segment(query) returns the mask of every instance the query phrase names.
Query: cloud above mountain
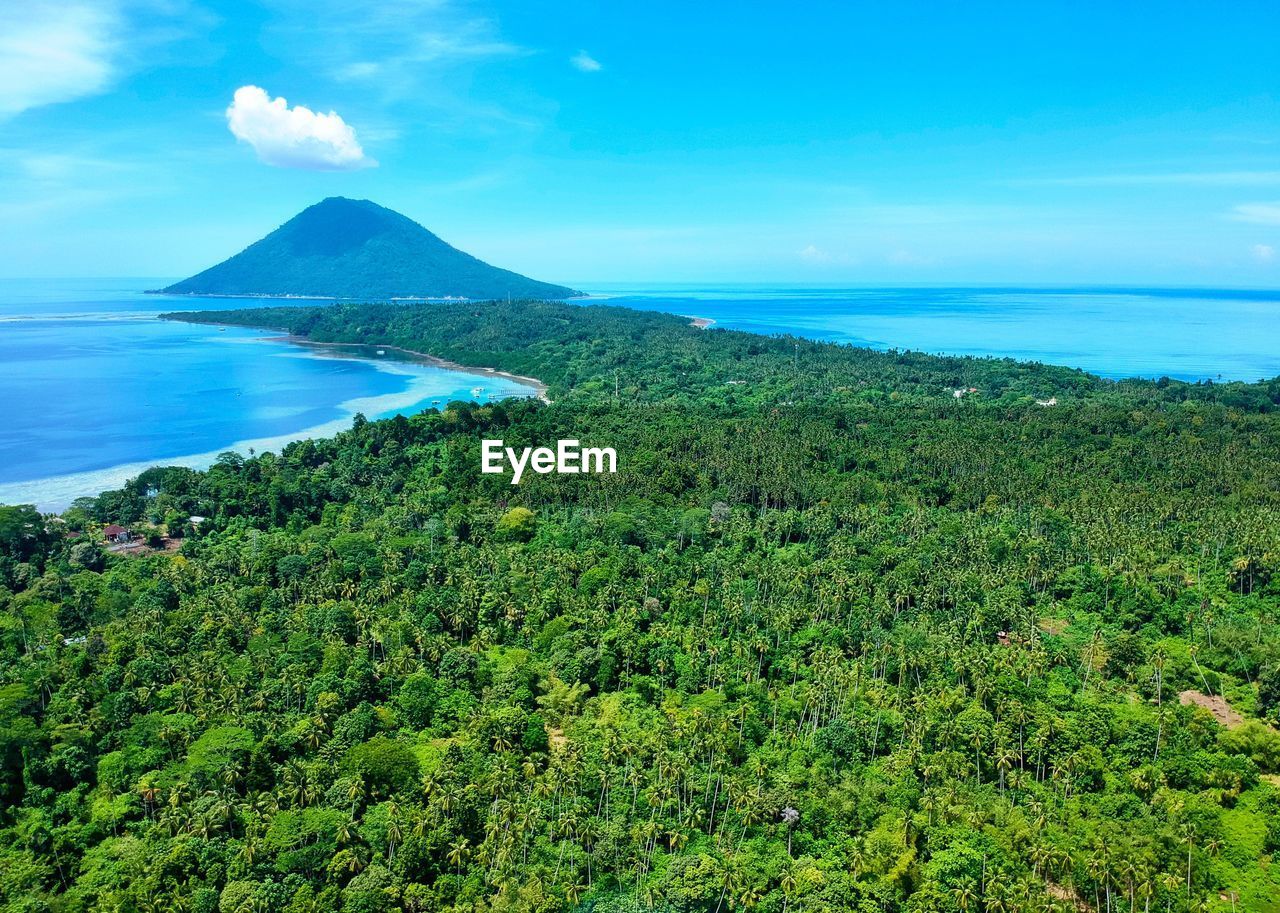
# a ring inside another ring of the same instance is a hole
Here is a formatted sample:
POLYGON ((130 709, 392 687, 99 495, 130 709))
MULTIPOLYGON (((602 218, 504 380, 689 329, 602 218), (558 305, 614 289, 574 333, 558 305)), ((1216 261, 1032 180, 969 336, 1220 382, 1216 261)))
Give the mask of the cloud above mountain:
POLYGON ((278 167, 328 171, 351 170, 376 166, 377 162, 366 155, 353 129, 336 112, 320 113, 301 105, 290 107, 284 97, 273 98, 262 88, 247 84, 236 90, 232 103, 226 110, 228 128, 237 139, 250 145, 263 163, 278 167))

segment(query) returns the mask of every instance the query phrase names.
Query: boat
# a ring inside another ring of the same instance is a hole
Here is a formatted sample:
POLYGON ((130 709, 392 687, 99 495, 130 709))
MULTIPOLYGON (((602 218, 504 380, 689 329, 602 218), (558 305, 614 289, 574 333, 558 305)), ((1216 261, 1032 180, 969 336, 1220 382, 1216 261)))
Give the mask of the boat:
POLYGON ((481 396, 484 392, 484 388, 479 386, 472 388, 471 393, 472 396, 477 398, 481 396))
POLYGON ((382 356, 386 354, 384 349, 378 349, 377 348, 376 353, 378 356, 382 356))

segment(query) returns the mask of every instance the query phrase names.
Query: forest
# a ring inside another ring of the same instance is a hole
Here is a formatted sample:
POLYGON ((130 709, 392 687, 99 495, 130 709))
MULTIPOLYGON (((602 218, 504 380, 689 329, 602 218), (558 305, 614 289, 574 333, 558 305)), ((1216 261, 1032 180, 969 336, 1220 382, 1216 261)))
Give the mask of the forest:
POLYGON ((691 326, 688 318, 609 307, 518 301, 287 307, 171 315, 175 319, 273 328, 316 343, 389 346, 541 379, 551 402, 456 403, 248 457, 227 452, 207 471, 159 466, 54 518, 21 506, 0 507, 0 910, 243 913, 534 911, 757 913, 1280 913, 1280 467, 1280 384, 1109 381, 1064 367, 866 349, 691 326), (618 451, 617 474, 507 477, 480 473, 481 438, 523 448, 567 437, 618 451), (108 523, 149 534, 158 547, 118 554, 102 542, 108 523))

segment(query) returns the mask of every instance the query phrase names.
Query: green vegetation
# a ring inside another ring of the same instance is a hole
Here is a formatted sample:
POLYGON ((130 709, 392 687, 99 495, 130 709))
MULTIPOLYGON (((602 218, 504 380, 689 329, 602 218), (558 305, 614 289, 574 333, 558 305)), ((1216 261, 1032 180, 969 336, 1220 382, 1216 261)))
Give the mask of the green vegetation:
POLYGON ((567 287, 541 282, 492 266, 458 250, 407 217, 368 201, 333 197, 313 205, 242 252, 202 272, 164 289, 165 293, 182 294, 347 298, 444 297, 487 298, 526 297, 560 299, 581 294, 567 287))
POLYGON ((519 303, 271 309, 191 318, 281 327, 323 341, 393 344, 544 379, 554 403, 455 404, 247 459, 225 454, 208 472, 158 468, 49 522, 17 507, 0 513, 0 902, 5 910, 380 911, 512 910, 1008 913, 1279 910, 1280 775, 1280 635, 1280 385, 1109 383, 1075 371, 992 360, 943 359, 695 329, 679 318, 607 308, 519 303), (529 447, 571 437, 619 451, 616 476, 528 475, 519 487, 479 471, 481 437, 529 447), (186 534, 180 554, 125 558, 99 550, 94 531, 107 522, 164 524, 186 534), (1246 720, 1230 730, 1178 697, 1185 690, 1228 701, 1246 720))

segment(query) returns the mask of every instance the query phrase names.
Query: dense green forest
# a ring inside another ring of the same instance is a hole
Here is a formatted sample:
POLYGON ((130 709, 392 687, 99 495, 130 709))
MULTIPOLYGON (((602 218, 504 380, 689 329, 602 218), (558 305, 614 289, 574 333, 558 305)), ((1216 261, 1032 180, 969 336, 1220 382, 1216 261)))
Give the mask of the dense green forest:
POLYGON ((454 404, 246 459, 227 453, 207 472, 161 467, 51 519, 19 506, 0 510, 0 910, 270 913, 577 910, 802 913, 1280 912, 1280 734, 1272 726, 1280 712, 1280 384, 1112 383, 1066 368, 866 350, 689 326, 687 319, 615 308, 517 303, 267 309, 181 318, 271 327, 325 342, 391 345, 543 379, 553 403, 454 404), (522 447, 572 437, 619 452, 614 476, 481 475, 479 440, 488 436, 522 447), (169 537, 148 554, 105 551, 99 530, 110 522, 169 537))

